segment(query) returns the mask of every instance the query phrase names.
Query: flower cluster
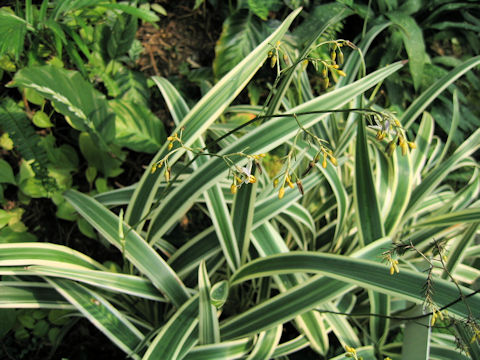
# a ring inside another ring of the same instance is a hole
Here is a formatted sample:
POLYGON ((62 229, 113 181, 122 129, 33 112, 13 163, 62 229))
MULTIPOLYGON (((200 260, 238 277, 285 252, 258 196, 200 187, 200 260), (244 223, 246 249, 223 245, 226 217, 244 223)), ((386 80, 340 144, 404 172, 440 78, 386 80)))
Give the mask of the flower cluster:
POLYGON ((340 65, 342 65, 344 61, 344 55, 341 49, 343 46, 347 46, 355 50, 358 48, 354 44, 347 40, 335 40, 318 44, 317 47, 322 46, 326 44, 330 44, 330 58, 325 60, 316 58, 308 58, 302 61, 302 65, 305 69, 310 61, 315 66, 316 70, 321 72, 321 75, 324 89, 327 89, 330 83, 330 74, 333 80, 337 82, 338 76, 344 77, 347 75, 344 71, 340 69, 340 65))
POLYGON ((435 323, 438 318, 442 320, 444 320, 444 316, 442 313, 442 311, 437 308, 433 306, 432 307, 432 314, 431 321, 430 325, 433 327, 435 323))
POLYGON ((284 197, 286 186, 290 187, 292 189, 294 188, 296 184, 299 191, 302 196, 303 196, 304 192, 303 185, 301 181, 295 174, 296 173, 289 174, 288 170, 283 174, 282 174, 276 178, 275 178, 273 182, 273 186, 276 187, 280 184, 280 179, 282 179, 282 184, 279 189, 278 196, 280 200, 284 197))
POLYGON ((344 355, 347 357, 352 358, 355 360, 363 360, 363 357, 357 355, 356 349, 347 345, 345 345, 346 354, 344 355))
POLYGON ((232 195, 236 193, 238 188, 239 188, 244 184, 252 184, 257 181, 256 177, 252 173, 252 168, 254 161, 260 171, 262 170, 258 161, 262 158, 266 156, 266 154, 261 154, 259 155, 246 155, 250 159, 245 167, 235 166, 232 171, 233 173, 233 182, 230 188, 232 195))
POLYGON ((369 127, 377 131, 376 136, 377 140, 381 141, 388 137, 392 139, 388 143, 385 148, 385 151, 390 157, 398 146, 401 148, 401 152, 404 157, 407 154, 409 149, 415 149, 417 145, 413 142, 407 140, 405 132, 401 125, 399 121, 390 114, 381 114, 384 116, 374 116, 374 118, 376 125, 370 125, 369 127))
POLYGON ((387 262, 390 266, 390 274, 393 275, 396 273, 399 273, 399 269, 398 264, 399 264, 398 260, 397 260, 392 257, 392 253, 391 251, 387 251, 383 253, 382 252, 383 261, 387 262))

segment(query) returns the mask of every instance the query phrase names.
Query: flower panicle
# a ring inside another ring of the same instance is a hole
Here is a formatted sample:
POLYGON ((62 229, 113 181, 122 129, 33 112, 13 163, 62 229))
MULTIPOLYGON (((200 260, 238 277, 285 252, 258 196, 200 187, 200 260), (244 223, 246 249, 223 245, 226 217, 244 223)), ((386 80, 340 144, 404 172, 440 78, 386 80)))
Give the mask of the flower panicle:
POLYGON ((399 120, 393 117, 393 115, 386 113, 380 114, 375 114, 374 118, 376 125, 369 125, 369 127, 376 130, 376 138, 378 141, 382 141, 391 135, 393 136, 393 139, 388 141, 384 151, 388 156, 392 156, 398 146, 401 150, 402 156, 406 156, 410 150, 417 148, 415 142, 407 140, 405 132, 399 120))

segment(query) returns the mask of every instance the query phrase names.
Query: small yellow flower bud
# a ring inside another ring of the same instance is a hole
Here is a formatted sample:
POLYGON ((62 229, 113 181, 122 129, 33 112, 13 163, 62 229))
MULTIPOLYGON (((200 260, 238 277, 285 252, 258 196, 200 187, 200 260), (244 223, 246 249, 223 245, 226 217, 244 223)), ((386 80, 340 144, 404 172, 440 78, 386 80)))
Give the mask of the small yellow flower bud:
POLYGON ((151 174, 155 173, 155 172, 157 168, 157 163, 156 163, 152 165, 151 170, 151 174))
POLYGON ((342 52, 340 51, 339 50, 338 56, 338 60, 340 61, 337 61, 341 64, 343 64, 344 60, 344 56, 342 52))
POLYGON ((331 60, 334 61, 336 60, 336 52, 334 49, 331 53, 331 60))
POLYGON ((274 54, 271 58, 271 62, 270 65, 272 69, 275 65, 277 60, 277 58, 274 54))
POLYGON ((251 175, 250 175, 248 179, 249 183, 255 183, 257 181, 255 176, 251 175))
POLYGON ((327 76, 324 80, 323 85, 324 89, 326 90, 328 88, 329 84, 329 79, 327 76))
POLYGON ((386 152, 388 156, 391 156, 395 150, 396 149, 396 145, 394 141, 392 141, 388 143, 385 149, 385 153, 386 152))
POLYGON ((394 119, 395 124, 397 127, 401 127, 401 123, 397 120, 399 119, 394 119))
POLYGON ((164 173, 166 182, 169 182, 170 181, 171 169, 169 168, 165 168, 165 172, 164 173))
POLYGON ((283 187, 281 187, 278 194, 278 198, 281 199, 284 197, 285 192, 285 188, 283 187))
POLYGON ((170 151, 173 147, 173 142, 170 142, 168 145, 168 151, 170 151))
POLYGON ((410 149, 415 149, 416 148, 416 144, 413 142, 408 142, 408 147, 409 145, 410 149))
POLYGON ((339 75, 343 77, 345 77, 347 75, 344 71, 340 70, 337 71, 338 75, 339 75))
POLYGON ((406 142, 405 141, 400 144, 402 153, 402 156, 405 156, 407 154, 408 150, 408 146, 406 142))
POLYGON ((322 163, 322 167, 325 168, 327 167, 327 160, 325 156, 322 163))
POLYGON ((271 49, 268 53, 268 56, 269 58, 273 56, 273 52, 271 49))
POLYGON ((236 194, 237 192, 237 186, 234 184, 232 184, 230 188, 232 194, 236 194))
POLYGON ((327 78, 328 72, 327 68, 325 65, 322 70, 322 76, 323 78, 327 78))
POLYGON ((336 166, 337 166, 338 163, 337 162, 336 158, 332 156, 330 156, 330 160, 333 165, 336 166))
POLYGON ((354 348, 347 345, 345 345, 345 347, 346 351, 352 353, 352 354, 356 354, 356 349, 354 349, 354 348))
POLYGON ((309 60, 306 59, 301 62, 301 68, 303 72, 307 67, 309 63, 309 60))
POLYGON ((174 141, 176 139, 172 136, 170 136, 166 138, 168 139, 166 140, 170 141, 174 141))
POLYGON ((278 186, 279 180, 277 177, 276 179, 274 179, 273 183, 273 187, 276 188, 278 186))
POLYGON ((338 64, 334 64, 332 67, 335 69, 339 69, 339 65, 338 64))

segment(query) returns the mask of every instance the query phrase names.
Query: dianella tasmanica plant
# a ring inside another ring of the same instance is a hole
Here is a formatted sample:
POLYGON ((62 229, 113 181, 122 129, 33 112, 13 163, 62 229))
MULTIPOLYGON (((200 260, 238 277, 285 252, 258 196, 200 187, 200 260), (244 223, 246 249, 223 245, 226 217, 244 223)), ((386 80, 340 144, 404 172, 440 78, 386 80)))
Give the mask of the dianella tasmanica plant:
POLYGON ((301 49, 283 38, 301 9, 291 13, 279 27, 219 81, 190 109, 172 84, 164 78, 152 77, 171 113, 176 126, 135 185, 91 196, 70 189, 63 194, 66 200, 110 244, 122 254, 123 262, 116 272, 68 247, 47 243, 0 244, 0 272, 8 276, 0 282, 1 307, 65 309, 72 315, 86 317, 131 359, 281 359, 306 348, 324 359, 467 359, 478 355, 480 296, 471 287, 479 275, 473 264, 480 251, 475 242, 480 220, 478 165, 472 156, 480 145, 480 130, 475 131, 461 146, 452 150, 450 140, 459 121, 457 112, 446 141, 433 136, 435 121, 425 110, 450 83, 480 63, 480 57, 472 58, 437 81, 401 113, 393 113, 375 102, 375 95, 382 81, 405 66, 405 62, 396 62, 365 75, 361 58, 379 32, 370 31, 356 44, 347 40, 317 41, 323 29, 318 30, 301 49), (276 77, 262 106, 231 105, 265 62, 271 64, 276 77), (180 241, 173 241, 180 222, 191 213, 202 218, 205 228, 180 241), (309 86, 308 71, 319 73, 325 89, 319 96, 309 86), (237 112, 252 114, 244 125, 228 121, 237 112), (315 58, 311 52, 319 46, 327 47, 328 58, 315 58))

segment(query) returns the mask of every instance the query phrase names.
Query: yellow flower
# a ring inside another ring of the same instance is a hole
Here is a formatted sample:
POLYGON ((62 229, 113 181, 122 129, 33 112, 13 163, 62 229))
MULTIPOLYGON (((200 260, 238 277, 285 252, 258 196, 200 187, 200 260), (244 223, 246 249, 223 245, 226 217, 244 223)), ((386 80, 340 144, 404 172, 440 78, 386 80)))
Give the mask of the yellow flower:
POLYGON ((278 194, 278 198, 281 199, 284 197, 285 192, 285 188, 283 187, 281 187, 278 194))

